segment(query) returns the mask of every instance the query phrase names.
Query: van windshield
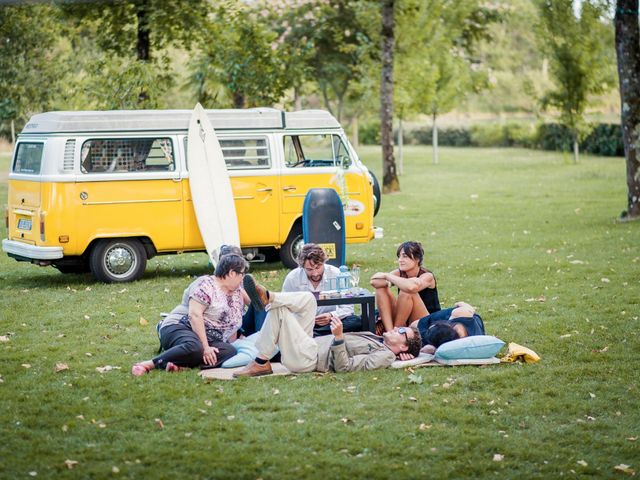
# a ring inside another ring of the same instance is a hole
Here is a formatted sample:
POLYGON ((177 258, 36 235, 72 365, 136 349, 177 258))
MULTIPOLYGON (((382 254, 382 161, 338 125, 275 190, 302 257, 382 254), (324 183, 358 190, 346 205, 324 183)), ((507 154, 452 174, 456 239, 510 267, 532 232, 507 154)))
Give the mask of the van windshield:
POLYGON ((288 135, 284 137, 284 142, 285 158, 287 167, 296 167, 341 166, 345 169, 352 163, 346 147, 338 135, 326 134, 309 134, 307 135, 288 135))
POLYGON ((24 142, 18 144, 12 171, 16 173, 31 174, 39 174, 41 169, 42 156, 44 143, 28 143, 24 142))

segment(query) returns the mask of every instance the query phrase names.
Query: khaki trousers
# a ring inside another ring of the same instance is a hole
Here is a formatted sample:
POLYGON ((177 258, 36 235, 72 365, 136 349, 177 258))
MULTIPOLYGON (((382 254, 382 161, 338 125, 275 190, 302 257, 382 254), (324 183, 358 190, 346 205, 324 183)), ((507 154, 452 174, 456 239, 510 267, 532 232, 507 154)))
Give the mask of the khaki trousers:
POLYGON ((315 370, 318 357, 318 346, 312 337, 317 305, 315 298, 311 292, 278 292, 271 294, 271 305, 256 342, 256 346, 260 355, 269 359, 276 353, 276 348, 279 347, 283 366, 294 372, 309 372, 315 370))

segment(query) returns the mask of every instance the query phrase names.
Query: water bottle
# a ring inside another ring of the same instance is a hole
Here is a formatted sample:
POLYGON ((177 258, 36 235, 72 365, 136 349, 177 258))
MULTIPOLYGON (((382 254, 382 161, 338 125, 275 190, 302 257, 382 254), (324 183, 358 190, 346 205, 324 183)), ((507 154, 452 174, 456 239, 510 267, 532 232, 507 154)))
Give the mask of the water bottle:
POLYGON ((346 291, 350 288, 350 284, 351 276, 348 267, 344 265, 339 267, 340 272, 336 278, 336 288, 338 292, 346 291))

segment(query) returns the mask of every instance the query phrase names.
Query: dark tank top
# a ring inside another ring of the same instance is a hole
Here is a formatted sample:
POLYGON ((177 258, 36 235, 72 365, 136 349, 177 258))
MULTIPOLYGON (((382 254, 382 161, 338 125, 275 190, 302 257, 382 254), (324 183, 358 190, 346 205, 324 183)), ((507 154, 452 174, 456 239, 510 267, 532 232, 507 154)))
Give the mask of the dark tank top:
MULTIPOLYGON (((436 284, 435 288, 425 288, 418 293, 424 304, 429 314, 434 313, 441 310, 438 294, 437 287, 437 282, 434 274, 434 281, 436 284)), ((420 266, 418 277, 425 273, 433 273, 420 266)), ((405 272, 400 271, 400 276, 404 278, 408 278, 405 272)))

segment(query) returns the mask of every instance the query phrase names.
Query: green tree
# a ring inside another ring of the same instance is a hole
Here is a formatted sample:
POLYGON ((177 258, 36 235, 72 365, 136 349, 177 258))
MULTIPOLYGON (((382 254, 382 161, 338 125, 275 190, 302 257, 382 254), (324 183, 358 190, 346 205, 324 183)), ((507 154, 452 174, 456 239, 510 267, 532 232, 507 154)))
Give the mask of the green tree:
POLYGON ((607 0, 582 0, 581 11, 576 14, 572 0, 540 0, 538 4, 540 15, 540 25, 539 36, 540 42, 550 58, 550 70, 556 86, 541 99, 543 108, 556 107, 560 112, 560 121, 572 131, 574 162, 578 162, 580 141, 589 131, 589 127, 584 119, 584 113, 589 103, 590 96, 605 92, 613 82, 609 66, 613 55, 610 22, 606 17, 607 0))
POLYGON ((56 10, 49 5, 13 5, 0 7, 0 131, 4 135, 10 133, 12 123, 19 129, 27 121, 31 114, 52 108, 60 91, 60 80, 64 73, 62 64, 57 59, 60 25, 56 10))
POLYGON ((206 39, 203 43, 207 45, 191 64, 192 76, 192 83, 196 85, 198 101, 205 105, 232 106, 239 109, 248 106, 272 105, 282 98, 286 90, 295 84, 299 76, 291 73, 288 67, 291 54, 279 39, 279 33, 273 30, 256 9, 246 5, 237 5, 232 8, 222 7, 217 9, 215 20, 208 26, 206 39))
MULTIPOLYGON (((93 65, 85 71, 94 77, 87 82, 88 87, 97 88, 100 106, 121 105, 125 108, 150 108, 162 104, 162 95, 171 85, 172 77, 169 72, 171 63, 166 50, 170 46, 189 48, 197 40, 207 24, 211 6, 207 0, 192 0, 188 2, 181 0, 119 0, 107 2, 70 2, 59 0, 57 4, 66 17, 74 21, 78 28, 88 33, 87 25, 91 25, 90 34, 104 55, 99 60, 99 66, 93 65), (130 99, 132 92, 137 92, 137 104, 131 105, 130 99)), ((227 0, 223 3, 229 3, 235 0, 227 0)))
POLYGON ((640 218, 640 160, 638 153, 640 146, 640 29, 638 21, 639 7, 639 0, 618 0, 616 4, 615 23, 615 39, 621 100, 621 119, 626 162, 626 172, 628 193, 627 200, 627 209, 623 214, 623 218, 634 220, 640 218))

